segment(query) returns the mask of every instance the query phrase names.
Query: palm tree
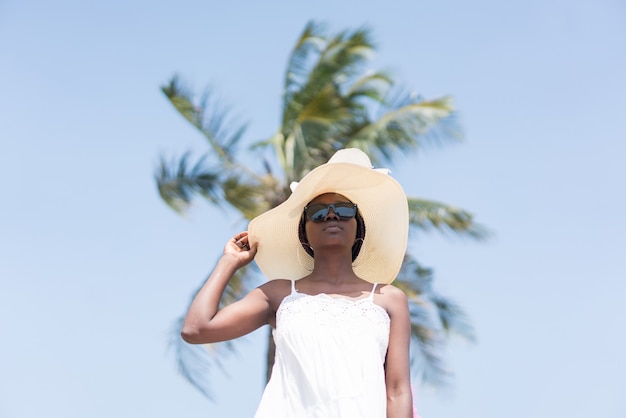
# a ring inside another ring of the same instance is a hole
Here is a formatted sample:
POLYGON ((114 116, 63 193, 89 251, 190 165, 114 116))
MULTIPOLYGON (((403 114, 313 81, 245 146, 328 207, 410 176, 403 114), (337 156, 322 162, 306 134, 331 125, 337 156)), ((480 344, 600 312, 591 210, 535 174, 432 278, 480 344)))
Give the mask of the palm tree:
MULTIPOLYGON (((212 204, 232 208, 247 220, 287 200, 290 182, 298 181, 313 168, 326 162, 338 148, 358 147, 370 155, 374 164, 390 164, 395 156, 416 151, 428 144, 461 139, 450 96, 428 100, 395 87, 392 77, 383 71, 369 71, 367 65, 375 48, 368 28, 329 34, 321 24, 308 23, 295 45, 288 60, 284 83, 282 121, 278 131, 266 140, 251 144, 247 151, 262 156, 262 168, 255 172, 241 161, 239 146, 247 126, 232 121, 228 109, 219 108, 209 92, 196 100, 176 75, 161 89, 177 110, 207 139, 209 150, 193 163, 189 152, 172 162, 162 158, 155 176, 161 198, 175 211, 183 213, 195 197, 201 196, 212 204)), ((394 283, 408 294, 412 319, 412 364, 414 375, 429 383, 443 383, 449 375, 442 359, 442 349, 452 333, 469 340, 474 340, 473 329, 461 307, 435 292, 432 285, 432 272, 407 253, 400 275, 394 283)), ((411 232, 432 229, 482 239, 487 236, 485 229, 475 223, 470 213, 443 203, 409 197, 411 232)), ((234 342, 211 345, 208 350, 184 343, 179 336, 182 317, 173 328, 172 339, 180 372, 197 388, 210 397, 207 375, 213 368, 221 366, 220 359, 235 346, 234 342)), ((227 304, 243 295, 258 276, 258 271, 252 267, 240 271, 227 288, 221 304, 227 304)), ((274 345, 270 334, 267 361, 268 378, 273 363, 274 345)))

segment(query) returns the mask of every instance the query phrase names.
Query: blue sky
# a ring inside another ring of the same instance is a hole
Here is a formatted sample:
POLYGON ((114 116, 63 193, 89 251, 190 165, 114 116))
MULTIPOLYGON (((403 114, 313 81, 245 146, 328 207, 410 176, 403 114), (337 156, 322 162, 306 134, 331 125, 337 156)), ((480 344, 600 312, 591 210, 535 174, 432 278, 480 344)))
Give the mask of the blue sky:
POLYGON ((429 98, 453 94, 465 133, 464 142, 429 149, 398 161, 392 172, 410 194, 451 203, 471 211, 495 233, 486 244, 428 234, 413 237, 409 251, 435 270, 437 290, 464 305, 477 329, 478 342, 473 346, 454 339, 447 356, 456 378, 446 390, 417 386, 418 409, 424 418, 625 417, 626 360, 624 259, 626 230, 624 215, 626 75, 626 6, 617 0, 496 2, 322 1, 311 3, 282 2, 137 2, 23 1, 6 0, 0 4, 0 179, 3 193, 0 214, 0 418, 91 417, 252 416, 263 387, 264 330, 247 337, 238 355, 228 360, 229 377, 215 376, 215 403, 208 402, 177 374, 165 342, 174 319, 184 312, 192 292, 205 278, 227 238, 246 225, 233 214, 198 204, 185 219, 161 204, 151 176, 159 155, 203 150, 202 140, 169 105, 158 88, 177 72, 199 91, 209 84, 250 126, 247 138, 250 142, 270 136, 278 127, 282 78, 288 53, 307 20, 325 21, 335 30, 371 26, 379 47, 375 68, 389 68, 405 85, 429 98))

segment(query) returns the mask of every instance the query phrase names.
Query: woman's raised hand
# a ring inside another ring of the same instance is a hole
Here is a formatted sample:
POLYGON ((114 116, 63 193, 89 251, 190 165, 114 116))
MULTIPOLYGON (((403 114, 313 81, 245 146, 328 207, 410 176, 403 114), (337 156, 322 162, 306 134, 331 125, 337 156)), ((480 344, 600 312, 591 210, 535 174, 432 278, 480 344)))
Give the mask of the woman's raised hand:
POLYGON ((237 234, 227 242, 224 248, 224 255, 230 255, 234 257, 239 261, 241 266, 244 266, 253 260, 257 252, 256 244, 251 247, 248 240, 248 231, 244 231, 237 234))

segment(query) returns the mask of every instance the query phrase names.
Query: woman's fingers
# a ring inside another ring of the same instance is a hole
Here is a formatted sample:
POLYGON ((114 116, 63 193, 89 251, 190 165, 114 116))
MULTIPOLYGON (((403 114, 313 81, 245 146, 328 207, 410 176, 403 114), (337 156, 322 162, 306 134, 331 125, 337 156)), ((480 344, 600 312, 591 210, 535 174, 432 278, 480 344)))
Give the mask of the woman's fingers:
POLYGON ((241 232, 233 237, 231 240, 237 248, 241 251, 246 251, 250 250, 250 245, 248 240, 248 236, 247 232, 241 232))

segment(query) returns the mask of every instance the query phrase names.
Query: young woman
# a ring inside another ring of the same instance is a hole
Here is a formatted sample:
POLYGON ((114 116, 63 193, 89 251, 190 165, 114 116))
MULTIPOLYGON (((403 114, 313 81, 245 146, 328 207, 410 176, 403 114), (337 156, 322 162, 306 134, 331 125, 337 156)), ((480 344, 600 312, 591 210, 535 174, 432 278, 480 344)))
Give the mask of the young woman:
POLYGON ((293 192, 287 201, 253 220, 246 231, 237 234, 226 244, 222 258, 190 306, 182 332, 183 339, 191 343, 207 343, 234 339, 267 324, 272 327, 276 348, 275 364, 255 418, 294 418, 413 417, 409 367, 410 318, 405 293, 390 284, 398 273, 405 253, 408 231, 408 210, 406 197, 400 185, 383 170, 372 170, 369 158, 357 149, 340 150, 325 164, 312 171, 293 187, 293 192), (225 287, 235 271, 253 260, 270 280, 252 291, 242 299, 221 309, 217 306, 225 287))

